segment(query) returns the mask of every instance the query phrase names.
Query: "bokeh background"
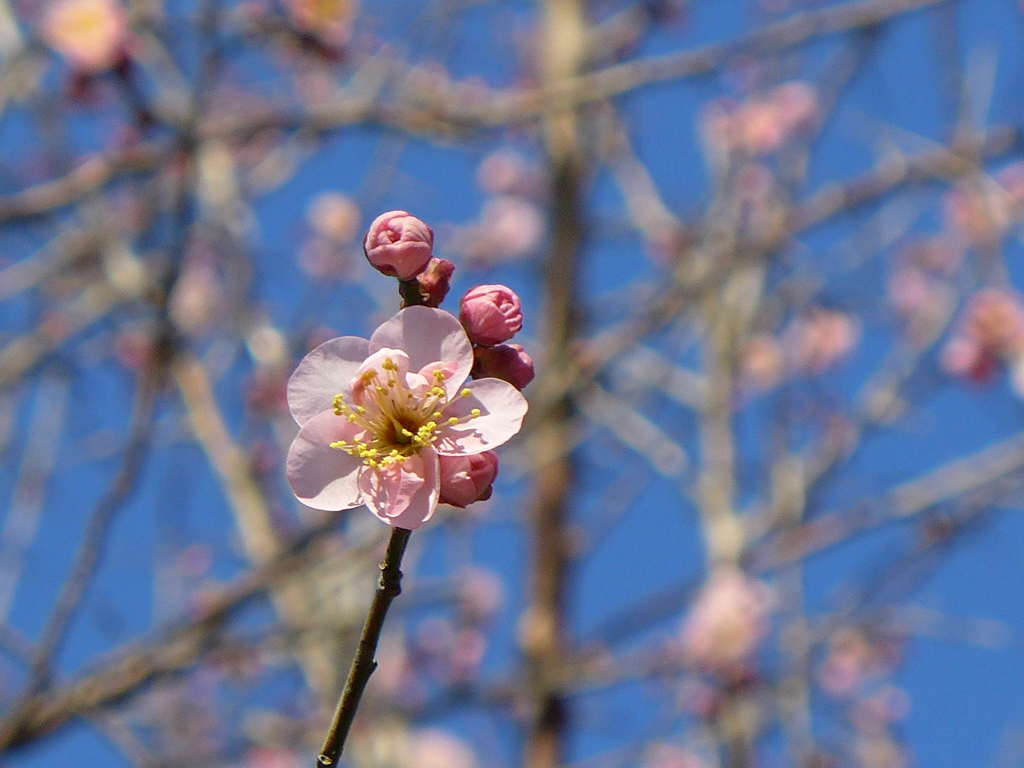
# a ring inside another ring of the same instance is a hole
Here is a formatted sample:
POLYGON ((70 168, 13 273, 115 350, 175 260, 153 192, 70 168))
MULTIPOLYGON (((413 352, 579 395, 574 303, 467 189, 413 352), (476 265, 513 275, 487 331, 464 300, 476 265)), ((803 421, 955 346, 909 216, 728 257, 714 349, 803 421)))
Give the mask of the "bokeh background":
POLYGON ((1024 314, 1021 224, 1024 219, 1024 10, 1012 0, 432 0, 52 0, 0 0, 0 748, 5 766, 312 766, 366 615, 388 529, 364 509, 326 515, 300 506, 285 483, 282 460, 297 430, 282 399, 288 375, 309 348, 338 334, 367 335, 400 307, 395 282, 371 270, 360 249, 365 226, 384 210, 406 209, 435 228, 435 253, 457 264, 448 310, 471 285, 504 282, 523 298, 526 326, 517 338, 538 363, 525 430, 503 449, 494 497, 463 510, 443 507, 409 542, 404 592, 392 607, 373 678, 342 760, 355 768, 1013 767, 1024 761, 1024 523, 1024 314))

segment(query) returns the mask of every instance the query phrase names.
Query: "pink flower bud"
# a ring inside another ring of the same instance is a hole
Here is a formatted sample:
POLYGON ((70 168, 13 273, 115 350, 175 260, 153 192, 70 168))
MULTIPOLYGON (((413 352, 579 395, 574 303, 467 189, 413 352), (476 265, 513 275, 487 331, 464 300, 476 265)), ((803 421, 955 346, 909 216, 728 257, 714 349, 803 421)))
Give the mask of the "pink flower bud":
POLYGON ((511 338, 521 329, 523 320, 520 298, 509 288, 502 285, 482 285, 471 289, 465 294, 460 303, 460 319, 471 341, 477 344, 488 346, 504 342, 511 338))
POLYGON ((450 289, 450 281, 456 266, 450 261, 440 258, 431 258, 425 270, 416 277, 424 306, 439 307, 447 295, 450 289))
POLYGON ((511 384, 521 390, 534 379, 535 373, 533 361, 520 344, 501 344, 490 347, 476 347, 474 351, 474 366, 471 374, 476 378, 498 378, 511 384))
POLYGON ((489 499, 492 492, 492 485, 498 470, 498 457, 492 450, 487 452, 466 456, 440 456, 440 502, 462 508, 477 501, 489 499))
POLYGON ((433 243, 433 232, 424 222, 404 211, 390 211, 377 217, 369 228, 364 243, 364 251, 371 265, 383 274, 405 280, 413 278, 426 268, 431 258, 433 243))

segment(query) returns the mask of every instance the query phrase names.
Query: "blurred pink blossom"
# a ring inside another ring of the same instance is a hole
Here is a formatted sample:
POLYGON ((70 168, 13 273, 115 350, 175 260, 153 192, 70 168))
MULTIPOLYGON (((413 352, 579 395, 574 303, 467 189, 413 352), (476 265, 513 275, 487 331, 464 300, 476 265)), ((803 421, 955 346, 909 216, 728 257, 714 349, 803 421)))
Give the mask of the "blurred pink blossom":
POLYGON ((727 154, 736 150, 751 155, 763 155, 775 152, 793 137, 812 128, 818 119, 819 109, 817 94, 813 87, 803 81, 794 81, 779 85, 765 92, 752 95, 742 102, 724 98, 715 100, 707 105, 701 120, 701 129, 708 144, 719 153, 727 154))
POLYGON ((890 303, 905 322, 908 337, 920 342, 929 342, 941 329, 950 314, 955 297, 947 282, 916 266, 906 265, 893 272, 888 281, 887 290, 890 303))
POLYGON ((969 246, 988 247, 1004 235, 1011 225, 1024 219, 1024 161, 1018 161, 989 176, 983 176, 956 183, 943 199, 943 211, 946 225, 965 239, 969 246))
POLYGON ((116 0, 56 0, 47 6, 40 32, 45 42, 66 59, 72 67, 86 74, 94 74, 113 67, 125 56, 129 32, 128 18, 124 10, 116 0))
POLYGON ((283 748, 267 746, 259 746, 248 751, 244 758, 244 768, 299 768, 303 763, 297 754, 283 748))
POLYGON ((819 374, 836 364, 851 352, 859 340, 860 332, 856 320, 843 312, 818 307, 814 307, 795 317, 783 335, 783 343, 792 366, 796 370, 810 374, 819 374))
POLYGON ((477 675, 487 649, 486 636, 477 628, 462 628, 457 633, 454 638, 449 661, 449 677, 455 681, 468 681, 474 679, 477 675))
POLYGON ((544 216, 536 204, 526 198, 509 195, 503 195, 487 199, 483 206, 479 221, 463 228, 455 239, 454 246, 471 261, 486 262, 523 258, 535 252, 542 242, 546 228, 544 216))
POLYGON ((712 672, 728 672, 750 661, 760 643, 768 633, 771 598, 770 590, 761 582, 752 579, 738 570, 724 568, 713 571, 694 602, 684 624, 682 638, 685 656, 690 663, 712 672))
POLYGON ((837 633, 830 640, 827 654, 818 672, 818 680, 823 690, 835 697, 844 697, 852 694, 859 688, 867 676, 875 671, 874 656, 871 646, 861 632, 852 630, 844 630, 837 633))
POLYGON ((439 456, 472 456, 500 445, 518 432, 528 405, 516 388, 496 379, 478 379, 463 386, 473 364, 472 346, 458 320, 446 311, 414 305, 403 310, 379 327, 369 340, 349 336, 329 340, 307 354, 288 382, 288 404, 301 429, 288 452, 286 475, 298 499, 316 509, 343 510, 365 503, 384 523, 415 530, 432 517, 440 492, 439 456))
POLYGON ((538 196, 543 189, 543 177, 539 168, 517 152, 502 149, 486 155, 477 167, 476 178, 481 188, 490 195, 530 197, 538 196))
POLYGON ((785 371, 784 352, 780 343, 773 335, 766 333, 758 333, 753 335, 745 342, 740 353, 740 370, 743 380, 756 390, 765 391, 774 387, 783 379, 785 371))
POLYGON ((440 729, 428 729, 413 733, 409 738, 407 758, 401 762, 403 768, 476 768, 476 758, 472 750, 467 744, 448 732, 440 729))
POLYGON ((642 768, 706 768, 707 764, 692 751, 681 746, 664 743, 655 743, 647 748, 640 764, 642 768))
POLYGON ((200 334, 206 331, 224 312, 224 290, 221 278, 213 264, 201 257, 189 260, 175 283, 169 300, 171 317, 179 329, 186 334, 200 334))
POLYGON ((353 23, 359 8, 358 0, 285 0, 286 7, 295 26, 331 45, 341 47, 347 44, 351 38, 353 23))
POLYGON ((1015 370, 1024 354, 1024 302, 1016 292, 1007 289, 984 288, 971 295, 961 316, 958 328, 942 349, 941 365, 950 375, 976 382, 987 381, 1005 360, 1015 370))
POLYGON ((501 606, 503 599, 503 590, 501 581, 497 575, 492 572, 474 568, 467 568, 457 575, 457 585, 458 605, 461 619, 471 624, 480 624, 494 615, 501 606))
POLYGON ((318 195, 310 202, 306 215, 311 228, 320 236, 332 242, 343 243, 351 241, 358 232, 360 220, 360 210, 352 199, 345 195, 334 192, 326 192, 318 195))

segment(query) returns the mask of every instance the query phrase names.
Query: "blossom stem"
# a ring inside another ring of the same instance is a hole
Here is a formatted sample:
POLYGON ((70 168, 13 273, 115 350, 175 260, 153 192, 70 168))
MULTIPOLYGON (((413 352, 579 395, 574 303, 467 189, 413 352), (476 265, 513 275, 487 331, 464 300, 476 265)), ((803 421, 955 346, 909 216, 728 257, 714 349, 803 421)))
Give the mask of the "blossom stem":
POLYGON ((425 304, 418 280, 415 278, 399 282, 399 293, 402 299, 402 308, 413 306, 421 305, 425 304))
POLYGON ((395 527, 392 531, 384 559, 380 565, 381 575, 359 642, 345 686, 337 706, 326 738, 316 764, 318 768, 324 768, 336 766, 366 686, 377 665, 375 658, 376 649, 390 603, 401 593, 401 563, 411 530, 395 527))

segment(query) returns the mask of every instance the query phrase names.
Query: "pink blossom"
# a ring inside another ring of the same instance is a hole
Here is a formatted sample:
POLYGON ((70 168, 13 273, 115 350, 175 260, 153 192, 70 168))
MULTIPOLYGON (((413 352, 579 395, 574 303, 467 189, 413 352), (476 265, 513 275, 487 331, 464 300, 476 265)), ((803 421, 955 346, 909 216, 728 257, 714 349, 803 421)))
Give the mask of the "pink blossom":
POLYGON ((432 517, 441 489, 440 456, 473 456, 499 446, 519 431, 528 403, 511 384, 487 377, 464 384, 473 364, 472 346, 455 316, 435 308, 412 305, 381 325, 368 340, 349 336, 332 339, 318 346, 301 361, 288 383, 288 404, 301 429, 288 452, 286 473, 295 495, 305 504, 322 510, 343 510, 365 503, 377 517, 393 526, 414 530, 432 517))
POLYGON ((433 244, 433 230, 422 221, 404 211, 397 210, 385 213, 377 217, 368 230, 364 243, 364 250, 369 261, 374 268, 386 275, 397 277, 401 280, 409 280, 424 270, 431 259, 433 244))
POLYGON ((734 569, 722 569, 713 572, 697 598, 683 628, 683 644, 686 657, 693 663, 710 671, 721 672, 727 671, 749 660, 768 631, 770 593, 765 585, 734 569))
POLYGON ((463 508, 475 502, 491 498, 492 486, 498 472, 498 457, 492 450, 468 456, 440 456, 440 502, 463 508))
POLYGON ((510 383, 520 391, 531 382, 535 375, 535 368, 532 360, 520 344, 499 344, 494 346, 478 346, 474 351, 475 361, 473 371, 474 376, 483 377, 494 377, 510 383))
POLYGON ((46 43, 65 58, 73 67, 86 74, 94 74, 114 66, 124 56, 128 33, 128 19, 122 7, 114 0, 58 0, 47 7, 40 32, 46 43))
POLYGON ((460 301, 460 318, 471 341, 478 344, 491 345, 506 341, 514 336, 522 327, 523 318, 520 299, 511 289, 503 285, 481 285, 469 290, 460 301))

